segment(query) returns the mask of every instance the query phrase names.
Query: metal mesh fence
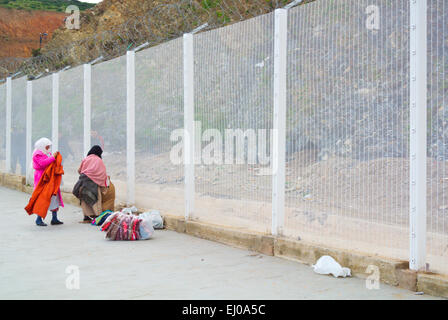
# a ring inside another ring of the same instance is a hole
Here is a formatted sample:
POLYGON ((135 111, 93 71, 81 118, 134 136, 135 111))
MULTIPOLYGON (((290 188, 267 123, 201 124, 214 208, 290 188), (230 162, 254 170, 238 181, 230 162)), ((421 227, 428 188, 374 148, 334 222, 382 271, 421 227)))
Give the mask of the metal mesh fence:
POLYGON ((408 258, 409 236, 408 226, 409 204, 408 113, 409 77, 409 10, 407 1, 364 0, 348 1, 335 1, 321 0, 290 10, 288 20, 288 80, 286 210, 285 233, 292 237, 339 247, 404 259, 408 258), (369 14, 378 14, 376 23, 369 24, 369 14))
MULTIPOLYGON (((171 133, 177 129, 183 128, 183 60, 182 37, 160 45, 138 52, 135 57, 136 73, 136 114, 135 125, 136 147, 135 163, 136 181, 136 204, 143 207, 157 209, 167 213, 180 216, 184 216, 184 173, 183 162, 177 163, 171 161, 170 154, 173 144, 170 140, 171 133)), ((179 139, 178 143, 183 143, 179 139)))
MULTIPOLYGON (((26 171, 26 124, 25 120, 26 108, 26 78, 24 77, 12 81, 11 127, 11 171, 14 173, 25 175, 26 171)), ((50 123, 51 127, 51 113, 50 116, 47 115, 47 119, 50 123)))
MULTIPOLYGON (((53 91, 53 85, 52 76, 47 76, 34 81, 33 82, 32 109, 32 145, 34 148, 34 144, 39 138, 45 137, 52 140, 52 107, 53 103, 52 99, 53 91)), ((52 148, 52 152, 58 151, 52 148)))
POLYGON ((428 181, 427 190, 427 216, 427 250, 428 254, 427 261, 431 270, 448 273, 448 185, 448 80, 447 76, 448 72, 448 4, 442 0, 428 1, 428 130, 428 166, 427 177, 428 181))
POLYGON ((100 145, 104 151, 102 157, 106 167, 107 173, 111 178, 112 183, 115 185, 117 201, 126 201, 126 183, 127 179, 126 170, 126 65, 126 55, 92 66, 91 113, 91 145, 100 145))
POLYGON ((0 84, 0 172, 4 172, 5 170, 6 162, 5 164, 6 158, 6 84, 2 83, 4 84, 0 84))
POLYGON ((269 168, 269 159, 265 159, 269 151, 269 135, 272 128, 273 54, 274 14, 267 14, 237 24, 198 34, 194 40, 195 78, 195 151, 196 155, 195 178, 195 210, 192 218, 223 225, 228 225, 269 233, 271 224, 271 175, 263 175, 263 164, 269 168), (265 142, 265 148, 257 148, 258 141, 265 142), (253 160, 253 150, 256 156, 253 160))
POLYGON ((79 176, 77 170, 84 156, 85 158, 83 147, 83 125, 83 86, 84 76, 83 67, 81 66, 59 73, 59 107, 58 116, 59 114, 58 142, 59 150, 63 157, 64 174, 63 179, 63 190, 71 192, 79 176))

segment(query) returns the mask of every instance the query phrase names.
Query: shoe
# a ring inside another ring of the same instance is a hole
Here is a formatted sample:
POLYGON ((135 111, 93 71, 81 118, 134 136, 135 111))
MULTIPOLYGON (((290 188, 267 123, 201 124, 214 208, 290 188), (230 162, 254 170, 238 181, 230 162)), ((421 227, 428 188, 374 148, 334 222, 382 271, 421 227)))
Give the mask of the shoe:
POLYGON ((92 219, 90 217, 86 216, 85 215, 83 221, 80 221, 80 223, 86 223, 84 224, 88 223, 91 223, 92 219))
POLYGON ((36 220, 36 225, 39 226, 47 226, 47 224, 45 222, 41 221, 37 222, 36 220))
POLYGON ((60 225, 64 223, 58 220, 52 220, 51 223, 51 225, 60 225))

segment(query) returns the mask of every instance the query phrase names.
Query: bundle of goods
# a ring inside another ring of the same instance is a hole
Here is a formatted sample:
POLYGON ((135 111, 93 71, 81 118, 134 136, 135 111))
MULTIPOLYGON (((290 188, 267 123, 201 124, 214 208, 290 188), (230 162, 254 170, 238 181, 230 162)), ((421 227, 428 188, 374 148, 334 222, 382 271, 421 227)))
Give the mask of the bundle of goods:
POLYGON ((154 232, 153 224, 152 220, 148 217, 140 217, 131 213, 127 212, 116 212, 111 214, 110 214, 104 222, 101 228, 102 231, 106 232, 106 239, 115 240, 145 240, 151 238, 154 232))
POLYGON ((103 212, 100 215, 91 221, 92 225, 101 226, 104 222, 113 212, 111 210, 107 210, 103 212))

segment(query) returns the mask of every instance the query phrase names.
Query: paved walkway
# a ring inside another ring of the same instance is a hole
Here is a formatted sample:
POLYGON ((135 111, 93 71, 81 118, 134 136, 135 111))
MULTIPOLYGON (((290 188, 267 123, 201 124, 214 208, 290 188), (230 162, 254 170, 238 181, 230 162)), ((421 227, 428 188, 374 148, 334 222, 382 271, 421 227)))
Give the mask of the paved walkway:
POLYGON ((104 235, 97 227, 78 223, 82 218, 81 209, 68 205, 61 211, 60 216, 65 225, 51 226, 49 222, 51 215, 46 217, 47 227, 38 227, 34 224, 35 216, 28 216, 23 209, 28 201, 30 195, 0 187, 0 200, 2 220, 0 227, 0 299, 419 299, 430 299, 434 297, 416 295, 412 292, 381 284, 379 290, 367 290, 365 280, 356 278, 336 279, 330 276, 316 275, 309 266, 275 257, 266 256, 166 230, 156 230, 154 238, 146 241, 124 242, 104 240, 104 235), (79 290, 75 279, 79 273, 79 290))

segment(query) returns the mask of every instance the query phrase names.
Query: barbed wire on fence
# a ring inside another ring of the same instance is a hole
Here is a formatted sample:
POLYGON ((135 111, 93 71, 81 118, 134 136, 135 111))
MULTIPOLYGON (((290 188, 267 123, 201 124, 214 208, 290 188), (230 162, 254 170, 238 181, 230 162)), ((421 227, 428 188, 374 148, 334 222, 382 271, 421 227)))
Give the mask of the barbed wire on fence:
MULTIPOLYGON (((51 47, 51 42, 49 48, 43 47, 40 55, 28 58, 8 58, 0 59, 0 79, 10 76, 22 76, 27 75, 31 80, 49 73, 93 61, 101 56, 103 60, 108 60, 122 55, 128 50, 137 48, 142 45, 149 47, 171 40, 202 26, 201 31, 215 29, 236 22, 252 18, 269 12, 292 3, 304 4, 315 0, 268 0, 254 0, 250 1, 236 0, 222 0, 218 1, 208 0, 203 1, 193 0, 181 0, 168 2, 157 5, 147 11, 144 15, 133 18, 114 28, 88 36, 64 46, 51 47)), ((89 15, 81 15, 81 29, 83 24, 88 22, 89 15)))

